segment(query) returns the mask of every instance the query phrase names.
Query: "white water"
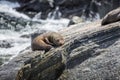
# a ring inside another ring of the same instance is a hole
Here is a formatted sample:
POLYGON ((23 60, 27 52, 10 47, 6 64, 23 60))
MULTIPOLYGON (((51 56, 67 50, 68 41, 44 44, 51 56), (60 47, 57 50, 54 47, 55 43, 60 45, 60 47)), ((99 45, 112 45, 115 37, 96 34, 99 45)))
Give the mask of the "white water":
POLYGON ((6 1, 0 1, 0 12, 7 12, 7 13, 12 15, 16 17, 21 17, 26 19, 30 19, 28 16, 18 12, 14 9, 13 8, 21 6, 17 3, 18 2, 14 3, 6 1))
POLYGON ((3 0, 1 0, 0 3, 0 5, 9 6, 12 8, 19 7, 21 6, 16 2, 14 3, 3 0))
POLYGON ((55 13, 51 16, 52 17, 46 20, 41 20, 40 18, 40 14, 42 13, 38 13, 33 19, 30 18, 26 15, 18 12, 13 9, 14 8, 20 6, 18 3, 13 3, 5 1, 0 1, 0 12, 4 12, 12 15, 16 17, 20 17, 31 20, 38 22, 42 22, 41 24, 37 24, 32 26, 27 25, 24 29, 22 29, 19 31, 10 30, 8 29, 9 30, 5 29, 0 29, 0 41, 4 40, 10 42, 12 43, 10 44, 14 47, 6 48, 0 48, 0 58, 6 58, 3 56, 8 55, 12 55, 12 57, 10 58, 12 58, 18 54, 23 50, 29 46, 30 46, 31 42, 31 38, 22 38, 19 36, 26 34, 30 34, 35 32, 39 30, 45 30, 52 31, 56 31, 56 32, 68 26, 69 20, 67 19, 63 19, 59 17, 60 18, 55 20, 54 21, 53 16, 57 15, 55 13))

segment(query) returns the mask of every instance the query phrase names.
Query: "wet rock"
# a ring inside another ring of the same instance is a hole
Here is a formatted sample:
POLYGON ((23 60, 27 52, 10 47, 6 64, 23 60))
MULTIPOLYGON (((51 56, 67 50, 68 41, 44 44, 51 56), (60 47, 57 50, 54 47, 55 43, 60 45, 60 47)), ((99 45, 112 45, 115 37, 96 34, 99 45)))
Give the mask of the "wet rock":
POLYGON ((31 34, 24 34, 19 37, 23 38, 30 38, 31 36, 31 34))
POLYGON ((1 25, 0 29, 9 29, 13 30, 18 31, 22 29, 26 26, 29 21, 25 19, 21 18, 18 18, 14 16, 10 16, 12 15, 9 13, 4 12, 0 12, 0 27, 1 25), (4 24, 3 25, 3 23, 4 23, 4 24))
POLYGON ((70 21, 69 25, 71 25, 81 23, 85 22, 83 18, 77 16, 73 16, 71 20, 70 21))
MULTIPOLYGON (((28 13, 32 13, 36 12, 39 13, 37 12, 42 12, 41 17, 43 19, 45 19, 49 12, 52 11, 53 7, 53 6, 50 5, 49 0, 35 0, 23 1, 19 0, 21 1, 17 1, 21 4, 21 7, 16 8, 17 11, 23 12, 29 15, 31 15, 28 13)), ((31 16, 33 17, 32 14, 31 16)))
POLYGON ((0 48, 9 48, 13 47, 13 42, 5 40, 1 40, 3 41, 0 41, 0 48))
POLYGON ((120 1, 118 0, 31 0, 27 1, 29 0, 24 0, 22 1, 20 0, 21 7, 17 8, 18 11, 21 11, 25 13, 28 12, 28 13, 31 12, 42 12, 41 17, 42 19, 46 19, 48 14, 50 13, 48 12, 54 11, 56 7, 59 7, 59 11, 62 13, 62 17, 71 18, 71 16, 77 16, 82 17, 80 16, 85 16, 85 19, 91 18, 95 18, 100 17, 101 18, 105 16, 106 14, 107 13, 112 10, 120 6, 119 2, 120 4, 120 1), (98 15, 99 13, 99 16, 98 15))
POLYGON ((3 63, 3 60, 4 59, 0 58, 0 67, 3 63))
POLYGON ((56 0, 56 3, 54 3, 58 6, 59 4, 60 8, 61 13, 62 11, 63 17, 79 16, 85 16, 85 19, 91 18, 95 18, 98 17, 98 13, 100 18, 102 18, 104 15, 105 17, 105 14, 114 9, 120 6, 118 3, 120 2, 119 0, 113 1, 115 0, 58 0, 60 1, 56 0))
POLYGON ((0 67, 2 64, 6 64, 8 61, 13 55, 9 54, 0 54, 0 67))
POLYGON ((26 28, 27 27, 28 27, 38 24, 38 25, 42 23, 39 21, 35 21, 29 18, 30 19, 26 19, 25 17, 16 16, 18 15, 22 15, 19 13, 14 14, 10 13, 13 11, 9 12, 5 11, 7 12, 1 12, 0 10, 0 27, 1 25, 0 29, 4 29, 16 31, 20 31, 26 28))
POLYGON ((102 25, 105 25, 111 23, 116 22, 120 20, 120 7, 116 9, 111 11, 104 17, 102 21, 102 25))

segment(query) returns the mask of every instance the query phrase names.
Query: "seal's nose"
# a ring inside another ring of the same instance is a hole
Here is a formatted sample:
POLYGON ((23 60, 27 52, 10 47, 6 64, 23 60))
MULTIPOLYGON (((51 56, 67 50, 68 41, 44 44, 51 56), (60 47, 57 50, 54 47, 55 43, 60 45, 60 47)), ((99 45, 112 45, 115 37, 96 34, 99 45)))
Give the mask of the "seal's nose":
POLYGON ((64 40, 60 40, 59 44, 60 46, 64 44, 64 40))

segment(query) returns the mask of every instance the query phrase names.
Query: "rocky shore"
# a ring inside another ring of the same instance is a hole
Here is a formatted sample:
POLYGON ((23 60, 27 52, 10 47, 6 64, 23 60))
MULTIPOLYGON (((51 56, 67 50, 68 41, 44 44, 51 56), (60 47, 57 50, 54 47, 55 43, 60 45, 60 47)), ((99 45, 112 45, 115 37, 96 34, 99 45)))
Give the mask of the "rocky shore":
MULTIPOLYGON (((36 51, 32 52, 30 48, 27 50, 22 52, 17 56, 11 60, 8 64, 4 64, 4 65, 0 67, 0 80, 79 80, 119 80, 120 78, 120 53, 119 55, 120 49, 120 19, 116 21, 115 20, 112 24, 111 22, 105 25, 101 25, 101 20, 96 21, 91 23, 81 23, 73 25, 63 30, 59 31, 59 32, 65 39, 65 43, 63 46, 56 48, 52 49, 46 53, 43 52, 45 51, 36 51)), ((107 19, 105 18, 107 22, 107 19)))
POLYGON ((63 17, 72 19, 71 18, 74 16, 80 16, 78 17, 85 16, 87 18, 94 18, 98 17, 97 14, 101 15, 100 16, 100 18, 104 17, 106 13, 107 13, 112 10, 120 6, 120 1, 118 0, 21 0, 23 1, 19 0, 9 0, 7 1, 11 1, 15 2, 18 1, 21 5, 21 7, 18 7, 17 10, 21 12, 23 12, 30 15, 32 17, 33 15, 39 13, 37 12, 42 12, 41 17, 42 19, 46 19, 48 14, 53 11, 54 11, 56 7, 59 7, 59 11, 61 12, 62 16, 63 17))

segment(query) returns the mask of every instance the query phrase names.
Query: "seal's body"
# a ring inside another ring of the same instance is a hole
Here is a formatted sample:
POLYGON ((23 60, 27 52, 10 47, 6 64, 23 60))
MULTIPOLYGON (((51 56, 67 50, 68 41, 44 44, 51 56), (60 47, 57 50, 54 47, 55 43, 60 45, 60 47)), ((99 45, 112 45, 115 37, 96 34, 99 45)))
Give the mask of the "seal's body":
POLYGON ((31 44, 32 49, 33 51, 38 50, 42 50, 49 51, 54 45, 54 47, 57 46, 55 47, 60 46, 64 44, 64 40, 62 36, 58 33, 54 32, 47 32, 49 33, 45 33, 36 37, 37 38, 34 38, 31 44))

